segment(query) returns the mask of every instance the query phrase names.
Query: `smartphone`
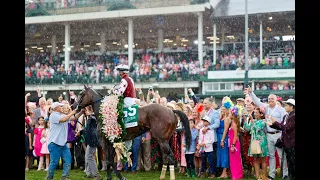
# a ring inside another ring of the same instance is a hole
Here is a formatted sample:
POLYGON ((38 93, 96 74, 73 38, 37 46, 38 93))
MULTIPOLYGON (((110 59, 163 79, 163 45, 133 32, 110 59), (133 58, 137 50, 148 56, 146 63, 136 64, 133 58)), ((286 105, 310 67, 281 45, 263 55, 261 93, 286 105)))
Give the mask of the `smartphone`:
POLYGON ((82 106, 80 105, 77 106, 77 111, 80 111, 82 108, 82 106))

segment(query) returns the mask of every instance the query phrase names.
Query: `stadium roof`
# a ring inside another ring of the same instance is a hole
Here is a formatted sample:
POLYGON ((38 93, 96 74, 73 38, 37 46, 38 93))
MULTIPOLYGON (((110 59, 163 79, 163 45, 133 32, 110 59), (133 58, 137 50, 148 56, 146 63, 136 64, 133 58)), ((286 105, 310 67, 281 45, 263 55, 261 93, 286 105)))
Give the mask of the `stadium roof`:
MULTIPOLYGON (((269 13, 280 12, 295 11, 295 0, 247 0, 248 6, 248 14, 256 14, 269 13)), ((214 16, 216 17, 235 16, 244 15, 245 13, 245 0, 220 0, 220 1, 216 6, 214 12, 214 16)))

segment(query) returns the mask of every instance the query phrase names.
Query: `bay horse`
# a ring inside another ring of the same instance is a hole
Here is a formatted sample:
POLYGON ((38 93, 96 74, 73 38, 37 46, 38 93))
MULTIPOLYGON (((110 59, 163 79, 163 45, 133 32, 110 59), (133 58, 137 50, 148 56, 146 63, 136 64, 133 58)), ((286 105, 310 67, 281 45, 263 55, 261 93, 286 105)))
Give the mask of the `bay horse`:
MULTIPOLYGON (((169 141, 171 137, 176 130, 178 120, 177 116, 179 117, 185 136, 186 148, 189 149, 191 141, 191 133, 188 119, 184 112, 177 110, 171 110, 171 109, 161 105, 153 103, 145 106, 139 107, 138 112, 138 126, 129 128, 125 128, 127 133, 124 137, 124 141, 131 140, 136 137, 141 135, 146 132, 150 130, 152 136, 156 139, 159 144, 163 162, 162 171, 161 170, 160 180, 164 180, 168 164, 170 169, 170 180, 175 180, 174 167, 174 160, 172 151, 169 145, 169 141)), ((108 140, 106 138, 101 131, 102 124, 102 120, 98 120, 98 134, 103 150, 105 159, 107 162, 107 180, 112 180, 111 169, 111 165, 117 177, 121 180, 126 180, 117 169, 117 165, 114 162, 114 158, 116 154, 112 143, 108 140)), ((89 105, 92 105, 96 117, 99 117, 100 113, 99 111, 100 109, 101 101, 104 97, 103 95, 92 88, 84 84, 84 89, 80 92, 77 103, 72 106, 78 105, 84 108, 89 105)))

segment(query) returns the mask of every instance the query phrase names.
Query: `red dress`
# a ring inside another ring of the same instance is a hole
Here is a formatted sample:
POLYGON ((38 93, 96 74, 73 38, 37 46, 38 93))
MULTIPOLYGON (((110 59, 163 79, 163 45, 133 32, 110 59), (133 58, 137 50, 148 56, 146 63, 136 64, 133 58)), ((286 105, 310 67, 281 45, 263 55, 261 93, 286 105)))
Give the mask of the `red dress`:
POLYGON ((253 157, 248 156, 248 150, 250 146, 251 136, 249 132, 246 131, 241 133, 242 134, 242 138, 243 140, 241 145, 241 149, 242 157, 244 161, 243 163, 252 167, 253 165, 253 157))

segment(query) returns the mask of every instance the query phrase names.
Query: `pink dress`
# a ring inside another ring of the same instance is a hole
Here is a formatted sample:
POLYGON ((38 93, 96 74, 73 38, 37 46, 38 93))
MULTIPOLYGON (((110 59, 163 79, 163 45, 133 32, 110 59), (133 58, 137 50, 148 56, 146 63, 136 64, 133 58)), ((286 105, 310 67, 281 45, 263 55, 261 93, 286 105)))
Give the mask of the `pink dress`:
MULTIPOLYGON (((187 166, 185 155, 185 153, 186 147, 183 147, 181 144, 181 157, 180 161, 181 159, 180 166, 185 167, 187 166)), ((184 133, 181 133, 181 143, 182 145, 185 141, 184 138, 185 140, 184 133)))
POLYGON ((232 125, 229 129, 228 133, 229 141, 229 152, 230 164, 231 178, 234 179, 239 179, 243 178, 243 169, 241 155, 240 149, 241 149, 239 138, 236 141, 235 147, 235 151, 233 152, 231 152, 231 145, 233 141, 234 137, 234 131, 232 127, 232 125))
POLYGON ((40 127, 34 129, 34 135, 36 135, 36 137, 34 141, 35 141, 35 145, 34 148, 36 156, 40 157, 41 156, 42 156, 41 152, 42 144, 40 141, 42 133, 42 130, 43 132, 44 128, 38 128, 40 127))
POLYGON ((45 136, 44 136, 46 140, 46 142, 42 144, 42 147, 40 153, 43 154, 50 154, 48 148, 48 144, 50 133, 50 129, 48 128, 44 130, 45 134, 45 136))

